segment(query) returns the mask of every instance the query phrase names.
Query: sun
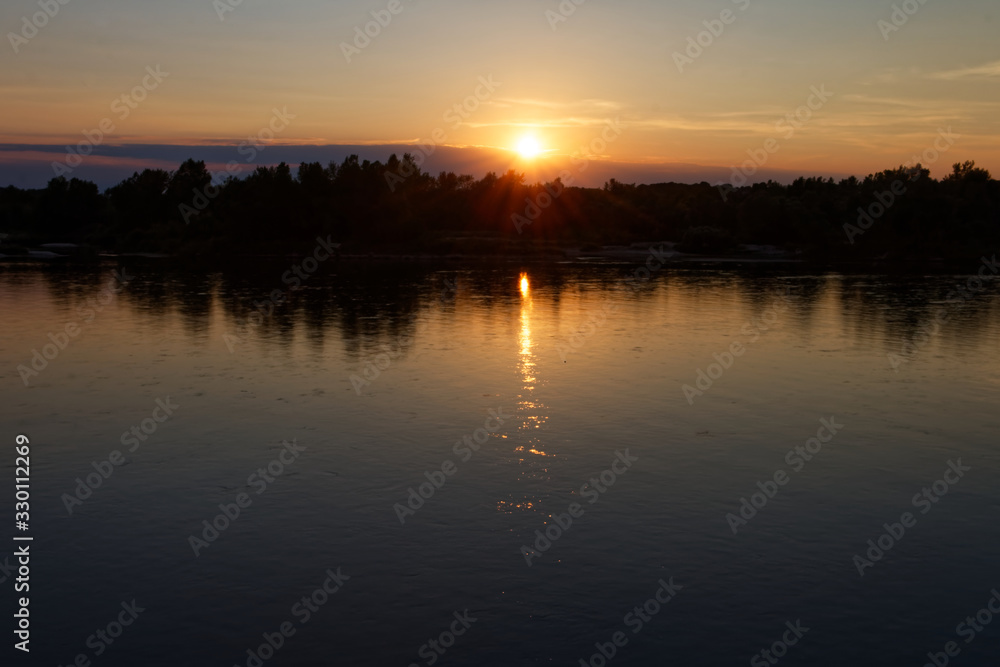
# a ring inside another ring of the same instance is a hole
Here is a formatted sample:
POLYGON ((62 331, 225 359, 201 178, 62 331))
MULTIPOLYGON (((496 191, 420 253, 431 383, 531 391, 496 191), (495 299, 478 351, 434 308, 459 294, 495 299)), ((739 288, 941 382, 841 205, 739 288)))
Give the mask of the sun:
POLYGON ((542 147, 536 138, 532 136, 526 136, 521 138, 517 146, 517 151, 522 158, 527 159, 533 159, 542 153, 542 147))

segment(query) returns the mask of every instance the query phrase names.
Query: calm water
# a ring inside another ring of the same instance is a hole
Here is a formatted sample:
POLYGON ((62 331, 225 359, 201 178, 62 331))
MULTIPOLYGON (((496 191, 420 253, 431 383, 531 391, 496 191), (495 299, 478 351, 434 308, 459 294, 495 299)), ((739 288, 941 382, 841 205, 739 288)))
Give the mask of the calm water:
MULTIPOLYGON (((1000 291, 992 281, 952 304, 948 294, 981 267, 944 274, 853 274, 729 266, 669 268, 631 286, 624 280, 645 258, 614 264, 424 266, 383 264, 324 266, 271 313, 241 330, 257 301, 282 288, 285 264, 264 263, 239 272, 173 272, 156 264, 122 264, 133 277, 119 294, 103 292, 117 265, 83 269, 12 265, 0 268, 3 439, 31 437, 32 664, 68 665, 82 652, 97 665, 239 665, 286 621, 295 632, 264 665, 427 665, 437 653, 425 645, 451 628, 462 631, 436 665, 603 664, 591 655, 622 631, 612 665, 745 665, 788 635, 786 621, 810 628, 780 661, 789 665, 922 665, 951 640, 961 647, 955 665, 996 664, 1000 618, 963 637, 955 626, 984 607, 1000 583, 998 408, 1000 404, 1000 291), (907 511, 915 522, 861 577, 856 559, 907 511), (196 557, 190 538, 240 496, 251 503, 196 557), (26 386, 18 370, 71 322, 80 330, 26 386), (119 449, 126 460, 82 502, 68 502, 79 483, 119 449), (305 620, 301 605, 337 568, 350 578, 305 620), (110 646, 96 638, 133 598, 143 610, 110 646), (673 578, 676 596, 641 622, 633 612, 673 578), (774 494, 744 525, 734 519, 760 483, 774 494), (414 512, 403 512, 410 489, 431 489, 426 473, 443 485, 414 512), (916 498, 958 461, 969 470, 938 485, 933 501, 916 498), (522 554, 546 528, 558 538, 545 550, 522 554), (576 503, 578 516, 564 532, 551 523, 576 503), (821 419, 838 423, 814 455, 821 419), (304 448, 294 459, 283 441, 304 448), (468 609, 469 627, 452 621, 468 609)), ((1 463, 5 488, 12 489, 14 454, 9 446, 1 463)), ((3 584, 6 624, 13 609, 10 578, 3 584)))

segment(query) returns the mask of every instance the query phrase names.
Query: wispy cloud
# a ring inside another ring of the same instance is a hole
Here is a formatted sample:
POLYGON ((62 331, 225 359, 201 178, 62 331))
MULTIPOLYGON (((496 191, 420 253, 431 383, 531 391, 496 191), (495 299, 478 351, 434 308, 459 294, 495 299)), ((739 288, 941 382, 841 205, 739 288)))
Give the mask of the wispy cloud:
POLYGON ((574 129, 604 126, 611 119, 619 116, 625 111, 625 106, 618 102, 595 98, 564 101, 522 97, 506 97, 492 101, 496 107, 508 110, 501 118, 495 115, 491 118, 464 122, 467 128, 523 128, 546 129, 574 129))
POLYGON ((539 129, 580 128, 599 127, 608 124, 609 116, 595 117, 585 117, 573 116, 562 118, 530 118, 511 121, 481 122, 466 122, 466 127, 474 128, 512 127, 535 128, 539 129))
POLYGON ((562 102, 525 98, 502 98, 498 101, 516 106, 522 106, 533 107, 556 110, 556 109, 587 110, 596 110, 611 111, 621 109, 622 105, 614 101, 595 98, 586 99, 567 102, 562 102))
POLYGON ((954 81, 969 79, 1000 78, 1000 60, 972 67, 964 67, 935 71, 927 71, 917 67, 892 67, 875 70, 860 79, 858 83, 863 86, 876 86, 897 85, 910 83, 917 84, 925 80, 954 81))
POLYGON ((928 78, 940 80, 946 80, 951 81, 972 78, 1000 78, 1000 61, 994 62, 972 67, 942 71, 929 74, 928 78))

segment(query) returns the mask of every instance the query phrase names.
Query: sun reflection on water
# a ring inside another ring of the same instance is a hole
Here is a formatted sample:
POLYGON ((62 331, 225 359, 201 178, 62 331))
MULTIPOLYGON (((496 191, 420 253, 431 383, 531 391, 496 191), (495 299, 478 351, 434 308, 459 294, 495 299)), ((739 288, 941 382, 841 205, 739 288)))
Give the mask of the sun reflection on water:
POLYGON ((536 446, 541 443, 538 435, 532 433, 533 430, 539 429, 547 420, 542 411, 546 406, 535 399, 534 394, 538 381, 536 374, 536 357, 533 350, 534 346, 532 335, 531 320, 534 306, 529 279, 527 273, 521 273, 520 280, 521 303, 520 312, 520 350, 518 362, 518 369, 522 385, 522 392, 519 396, 518 406, 520 414, 524 415, 523 422, 519 428, 519 432, 528 436, 524 445, 532 445, 526 450, 533 455, 547 456, 541 448, 536 446))
MULTIPOLYGON (((520 306, 517 370, 521 386, 517 402, 518 413, 520 418, 515 437, 517 441, 513 449, 514 461, 519 467, 518 478, 523 481, 548 479, 548 469, 544 460, 552 455, 543 447, 544 426, 548 419, 546 412, 548 407, 533 395, 541 383, 537 376, 537 359, 532 329, 532 318, 534 307, 531 283, 527 273, 521 273, 519 280, 520 306)), ((538 505, 538 499, 525 496, 517 500, 512 496, 509 501, 498 501, 497 510, 510 513, 517 510, 530 511, 538 505)))

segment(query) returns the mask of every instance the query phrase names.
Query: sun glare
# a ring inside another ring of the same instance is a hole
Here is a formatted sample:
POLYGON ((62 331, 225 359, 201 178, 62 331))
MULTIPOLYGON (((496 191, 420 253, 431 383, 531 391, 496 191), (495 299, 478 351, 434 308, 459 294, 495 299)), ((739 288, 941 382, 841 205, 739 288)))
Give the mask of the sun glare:
POLYGON ((542 151, 541 146, 536 138, 532 136, 526 136, 520 140, 517 147, 517 151, 523 159, 531 159, 537 157, 542 151))

